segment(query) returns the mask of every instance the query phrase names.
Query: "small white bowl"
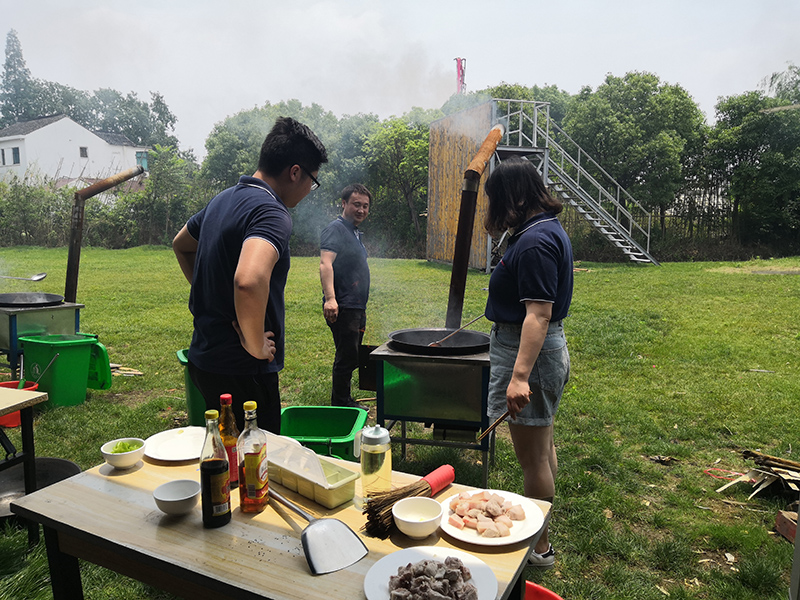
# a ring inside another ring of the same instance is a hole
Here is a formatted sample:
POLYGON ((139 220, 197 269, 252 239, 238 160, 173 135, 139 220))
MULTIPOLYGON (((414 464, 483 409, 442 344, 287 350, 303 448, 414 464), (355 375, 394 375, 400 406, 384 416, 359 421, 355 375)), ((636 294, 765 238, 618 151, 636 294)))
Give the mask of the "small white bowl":
POLYGON ((163 484, 154 489, 153 496, 158 508, 167 514, 174 515, 180 515, 185 514, 193 510, 197 503, 200 493, 200 485, 197 481, 191 480, 175 480, 163 484))
POLYGON ((144 440, 137 438, 121 438, 104 443, 101 447, 101 452, 106 462, 116 469, 125 469, 130 468, 137 464, 144 456, 145 446, 144 440), (137 442, 141 444, 137 449, 121 453, 112 453, 111 451, 117 443, 122 441, 127 442, 137 442))
POLYGON ((424 539, 436 531, 440 524, 443 510, 441 504, 432 498, 422 497, 408 497, 400 500, 393 505, 392 512, 395 523, 402 533, 413 539, 424 539))

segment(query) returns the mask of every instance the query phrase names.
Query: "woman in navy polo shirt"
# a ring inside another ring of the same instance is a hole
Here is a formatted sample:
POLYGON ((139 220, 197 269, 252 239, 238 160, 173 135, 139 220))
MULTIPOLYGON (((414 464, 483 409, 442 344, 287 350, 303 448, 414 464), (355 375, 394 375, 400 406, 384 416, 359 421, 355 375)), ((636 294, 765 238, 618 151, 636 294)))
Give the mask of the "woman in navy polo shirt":
MULTIPOLYGON (((556 216, 563 208, 561 202, 549 195, 534 165, 527 159, 514 158, 501 162, 484 184, 490 205, 485 223, 486 230, 495 235, 508 229, 512 234, 505 254, 490 278, 486 315, 493 323, 490 346, 489 421, 493 422, 509 409, 510 415, 509 426, 517 458, 522 469, 526 496, 552 502, 554 497, 554 481, 557 470, 557 460, 553 437, 553 421, 565 386, 569 377, 569 355, 561 321, 568 315, 573 290, 573 261, 570 241, 556 216)), ((529 558, 530 565, 548 568, 554 564, 555 556, 546 528, 529 558)))

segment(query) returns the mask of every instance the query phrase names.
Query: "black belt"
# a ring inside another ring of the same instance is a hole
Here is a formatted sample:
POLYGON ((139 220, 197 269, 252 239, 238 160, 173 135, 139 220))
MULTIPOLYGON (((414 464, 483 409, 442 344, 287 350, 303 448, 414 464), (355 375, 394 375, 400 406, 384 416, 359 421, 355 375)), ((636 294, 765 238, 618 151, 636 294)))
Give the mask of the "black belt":
MULTIPOLYGON (((522 324, 512 323, 503 323, 497 322, 492 325, 492 328, 496 330, 501 329, 505 329, 513 331, 518 331, 522 329, 522 324)), ((548 331, 551 327, 557 329, 563 327, 563 320, 556 321, 551 321, 548 326, 548 331)))

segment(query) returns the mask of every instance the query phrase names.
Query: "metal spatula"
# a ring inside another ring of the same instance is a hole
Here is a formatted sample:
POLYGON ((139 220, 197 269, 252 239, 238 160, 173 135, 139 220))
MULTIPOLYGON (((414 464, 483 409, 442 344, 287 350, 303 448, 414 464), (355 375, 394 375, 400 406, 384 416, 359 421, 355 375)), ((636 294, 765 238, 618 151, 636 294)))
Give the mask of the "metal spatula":
POLYGON ((368 554, 368 549, 360 538, 350 527, 340 520, 332 518, 315 518, 304 510, 278 493, 270 486, 268 493, 270 497, 278 501, 308 521, 309 525, 304 528, 301 535, 301 540, 306 558, 312 574, 316 575, 328 573, 343 569, 357 562, 368 554))
POLYGON ((28 281, 39 281, 45 278, 47 274, 45 273, 40 273, 30 277, 20 277, 12 276, 0 275, 0 278, 9 279, 23 280, 28 281))
POLYGON ((437 341, 431 342, 428 345, 428 347, 439 347, 445 341, 456 334, 463 330, 468 326, 472 324, 485 316, 485 313, 484 313, 470 321, 456 330, 450 333, 437 341))

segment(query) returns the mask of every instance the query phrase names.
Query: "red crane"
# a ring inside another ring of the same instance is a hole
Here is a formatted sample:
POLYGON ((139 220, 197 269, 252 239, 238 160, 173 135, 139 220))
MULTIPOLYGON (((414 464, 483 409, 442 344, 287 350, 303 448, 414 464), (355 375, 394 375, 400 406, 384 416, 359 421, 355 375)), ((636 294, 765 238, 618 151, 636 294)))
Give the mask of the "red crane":
POLYGON ((465 78, 466 64, 466 58, 455 58, 457 65, 457 87, 456 94, 464 94, 466 90, 465 78))

